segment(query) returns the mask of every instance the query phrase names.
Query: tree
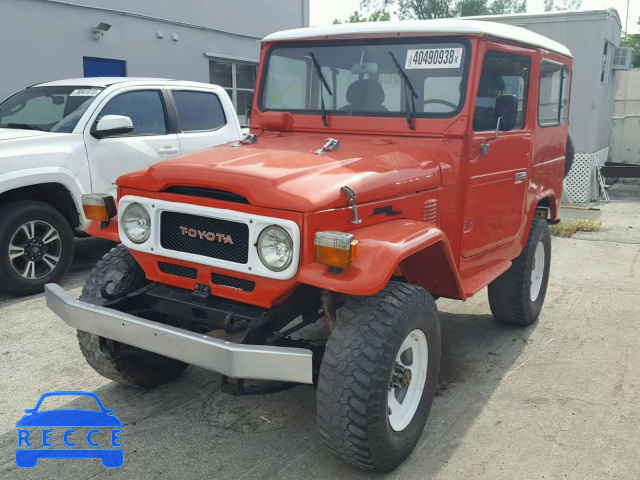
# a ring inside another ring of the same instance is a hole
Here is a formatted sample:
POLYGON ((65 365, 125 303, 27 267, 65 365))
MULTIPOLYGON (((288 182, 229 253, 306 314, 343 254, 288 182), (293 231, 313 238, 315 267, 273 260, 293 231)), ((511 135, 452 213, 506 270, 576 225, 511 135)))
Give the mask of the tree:
POLYGON ((411 19, 429 19, 446 18, 460 16, 475 16, 495 14, 522 13, 526 11, 526 0, 362 0, 361 9, 381 9, 385 11, 391 8, 395 8, 396 13, 400 20, 411 19))
POLYGON ((557 11, 578 10, 581 6, 583 0, 544 0, 545 11, 557 11))
POLYGON ((368 22, 383 21, 390 21, 390 13, 383 9, 379 9, 373 11, 369 16, 361 15, 358 11, 354 11, 350 17, 344 21, 337 19, 333 20, 333 24, 352 23, 368 22))
POLYGON ((636 34, 629 34, 625 37, 621 38, 620 47, 631 47, 634 51, 634 55, 633 64, 636 68, 640 67, 640 33, 636 34))

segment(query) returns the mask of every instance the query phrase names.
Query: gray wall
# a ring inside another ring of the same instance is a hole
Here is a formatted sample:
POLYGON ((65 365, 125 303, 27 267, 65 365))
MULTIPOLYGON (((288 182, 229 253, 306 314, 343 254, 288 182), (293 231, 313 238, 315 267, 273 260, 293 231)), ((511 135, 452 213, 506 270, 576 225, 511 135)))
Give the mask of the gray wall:
POLYGON ((615 71, 611 71, 608 85, 600 82, 605 39, 619 47, 621 29, 618 16, 614 11, 600 11, 574 12, 534 15, 493 16, 491 20, 523 27, 552 39, 566 46, 573 54, 573 75, 571 87, 570 122, 570 131, 575 143, 577 152, 592 153, 608 147, 610 140, 616 83, 615 71))
POLYGON ((43 0, 0 0, 0 99, 26 86, 43 81, 83 76, 83 56, 126 60, 128 76, 164 77, 209 82, 209 64, 205 52, 223 57, 259 60, 259 38, 279 30, 308 26, 309 14, 309 0, 136 0, 74 0, 79 4, 99 9, 86 8, 43 0), (94 40, 90 29, 101 22, 111 24, 111 29, 98 40, 94 40), (101 9, 118 10, 160 18, 147 19, 101 9), (155 33, 161 30, 165 38, 159 39, 155 33), (172 34, 178 34, 178 41, 172 41, 172 34), (184 22, 195 26, 180 25, 174 22, 184 22))

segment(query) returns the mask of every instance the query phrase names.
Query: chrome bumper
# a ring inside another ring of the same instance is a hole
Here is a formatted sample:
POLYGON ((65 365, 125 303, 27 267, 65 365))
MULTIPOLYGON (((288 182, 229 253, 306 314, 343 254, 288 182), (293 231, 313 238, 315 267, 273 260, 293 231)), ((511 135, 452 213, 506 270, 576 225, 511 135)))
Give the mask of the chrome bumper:
POLYGON ((307 349, 237 344, 138 317, 107 308, 80 301, 72 297, 56 284, 47 284, 45 288, 47 306, 68 325, 74 328, 146 350, 234 378, 285 381, 312 384, 312 352, 307 349))

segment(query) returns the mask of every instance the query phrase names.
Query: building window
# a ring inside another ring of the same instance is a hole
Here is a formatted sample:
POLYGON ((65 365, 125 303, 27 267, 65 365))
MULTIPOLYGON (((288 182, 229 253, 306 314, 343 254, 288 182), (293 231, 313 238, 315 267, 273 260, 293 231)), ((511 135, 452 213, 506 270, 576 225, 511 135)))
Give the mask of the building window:
POLYGON ((609 41, 605 41, 602 62, 601 83, 608 84, 610 76, 612 55, 615 49, 615 48, 609 41))
POLYGON ((211 59, 209 62, 209 69, 210 83, 216 84, 224 88, 232 100, 235 109, 241 125, 247 125, 247 118, 246 114, 247 110, 251 108, 253 99, 257 74, 257 65, 252 63, 238 62, 230 60, 225 60, 211 59))

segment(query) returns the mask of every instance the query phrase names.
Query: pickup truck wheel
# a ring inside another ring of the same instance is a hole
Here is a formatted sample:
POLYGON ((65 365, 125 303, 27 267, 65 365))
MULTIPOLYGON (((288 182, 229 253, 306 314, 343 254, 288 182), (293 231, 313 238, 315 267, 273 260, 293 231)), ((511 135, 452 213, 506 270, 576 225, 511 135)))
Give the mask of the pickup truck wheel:
POLYGON ((73 258, 74 242, 71 226, 59 211, 47 204, 35 201, 16 201, 4 205, 0 210, 0 286, 11 294, 28 295, 43 291, 45 284, 57 281, 68 269, 73 258))
MULTIPOLYGON (((81 351, 89 365, 102 376, 126 385, 145 388, 155 387, 176 378, 188 365, 182 362, 89 333, 78 330, 77 335, 81 351)), ((99 305, 104 304, 106 300, 104 296, 117 297, 127 295, 149 284, 142 269, 124 246, 119 245, 106 254, 96 265, 89 276, 79 299, 99 305)))
POLYGON ((327 448, 338 457, 358 467, 385 472, 393 470, 411 454, 424 428, 433 400, 437 384, 440 360, 441 339, 437 308, 431 295, 419 286, 391 282, 379 293, 370 297, 356 297, 349 299, 338 312, 337 319, 327 344, 319 376, 317 394, 317 411, 319 431, 327 448))
POLYGON ((551 251, 551 239, 549 229, 545 219, 539 216, 534 216, 526 246, 507 271, 491 283, 488 288, 488 295, 491 311, 495 319, 503 323, 525 326, 532 324, 536 321, 542 309, 546 293, 550 267, 551 251))

